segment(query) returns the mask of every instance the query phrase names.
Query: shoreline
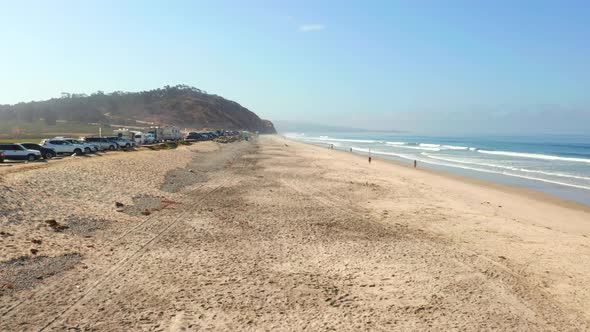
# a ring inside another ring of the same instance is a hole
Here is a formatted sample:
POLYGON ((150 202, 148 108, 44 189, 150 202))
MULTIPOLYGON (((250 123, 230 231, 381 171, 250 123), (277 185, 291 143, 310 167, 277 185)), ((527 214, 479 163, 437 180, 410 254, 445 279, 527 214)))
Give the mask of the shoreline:
MULTIPOLYGON (((590 205, 577 201, 561 197, 553 194, 523 186, 508 184, 474 177, 467 175, 458 174, 428 166, 422 168, 420 162, 415 170, 426 172, 443 177, 451 178, 458 181, 470 183, 476 185, 482 186, 489 189, 495 189, 506 193, 522 195, 532 199, 571 209, 579 210, 585 212, 590 213, 590 205)), ((335 151, 349 155, 351 154, 366 159, 367 155, 356 152, 351 152, 340 149, 331 149, 326 146, 296 140, 288 138, 282 135, 277 136, 290 142, 294 142, 316 147, 330 151, 335 151)), ((406 163, 398 160, 385 158, 377 155, 371 155, 372 160, 377 160, 383 162, 390 163, 395 166, 402 167, 409 169, 415 169, 410 162, 406 163)))
POLYGON ((330 178, 341 178, 356 174, 354 180, 377 184, 382 194, 357 203, 372 211, 374 217, 382 216, 378 211, 395 211, 396 220, 409 218, 411 227, 427 232, 477 256, 506 268, 520 278, 530 278, 542 286, 537 291, 547 293, 574 311, 580 311, 590 321, 590 269, 585 262, 590 258, 590 208, 586 205, 527 188, 493 182, 426 168, 415 169, 410 165, 394 160, 376 157, 369 166, 367 156, 284 138, 280 138, 300 154, 320 160, 323 168, 335 173, 330 178))
POLYGON ((205 142, 154 153, 139 153, 58 163, 53 167, 32 168, 3 175, 0 181, 5 196, 0 202, 0 239, 5 246, 0 263, 0 306, 1 330, 79 327, 98 330, 183 329, 239 330, 245 327, 256 330, 350 329, 401 330, 587 330, 590 325, 590 224, 590 213, 544 196, 523 194, 509 186, 499 186, 377 158, 369 165, 365 156, 265 135, 250 141, 227 144, 205 142), (23 198, 40 197, 23 204, 23 198))

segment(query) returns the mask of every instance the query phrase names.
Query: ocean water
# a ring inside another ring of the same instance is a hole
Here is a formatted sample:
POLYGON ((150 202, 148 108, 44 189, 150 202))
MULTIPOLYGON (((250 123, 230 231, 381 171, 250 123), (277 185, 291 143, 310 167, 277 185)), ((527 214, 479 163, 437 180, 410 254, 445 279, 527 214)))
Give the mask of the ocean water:
POLYGON ((411 163, 416 160, 420 167, 427 167, 501 183, 526 187, 590 205, 590 136, 509 136, 453 137, 418 136, 364 132, 358 133, 313 133, 285 133, 286 138, 319 145, 328 146, 365 155, 370 153, 375 156, 411 163))

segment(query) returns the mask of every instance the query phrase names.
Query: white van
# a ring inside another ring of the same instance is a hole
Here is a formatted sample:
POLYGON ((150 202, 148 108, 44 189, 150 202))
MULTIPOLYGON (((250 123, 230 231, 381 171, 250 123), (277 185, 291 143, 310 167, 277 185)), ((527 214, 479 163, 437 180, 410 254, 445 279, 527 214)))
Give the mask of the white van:
POLYGON ((136 131, 138 132, 134 132, 134 139, 136 143, 136 144, 140 145, 148 143, 147 142, 147 138, 143 132, 136 131))

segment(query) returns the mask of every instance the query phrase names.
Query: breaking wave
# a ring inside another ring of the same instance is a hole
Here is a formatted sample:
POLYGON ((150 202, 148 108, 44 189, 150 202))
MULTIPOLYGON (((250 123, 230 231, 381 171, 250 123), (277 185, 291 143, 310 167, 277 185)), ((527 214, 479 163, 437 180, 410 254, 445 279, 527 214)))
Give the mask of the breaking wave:
POLYGON ((498 155, 514 157, 523 158, 528 158, 546 160, 556 160, 574 162, 579 162, 590 163, 590 159, 580 158, 563 157, 551 155, 538 154, 534 153, 524 153, 508 151, 498 151, 478 150, 479 153, 487 154, 492 155, 498 155))
POLYGON ((447 158, 436 156, 426 153, 421 153, 430 158, 445 161, 464 164, 469 164, 473 165, 491 167, 504 169, 514 171, 539 174, 550 176, 569 178, 590 181, 590 177, 587 177, 570 174, 556 172, 552 172, 537 170, 533 170, 522 168, 495 164, 475 162, 472 161, 460 160, 452 158, 447 158))

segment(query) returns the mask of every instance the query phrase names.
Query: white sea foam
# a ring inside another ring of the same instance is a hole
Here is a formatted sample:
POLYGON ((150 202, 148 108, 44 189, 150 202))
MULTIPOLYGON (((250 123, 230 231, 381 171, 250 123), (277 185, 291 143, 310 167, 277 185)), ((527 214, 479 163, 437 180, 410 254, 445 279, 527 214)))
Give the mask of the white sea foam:
MULTIPOLYGON (((451 164, 444 162, 440 163, 435 161, 430 160, 407 155, 388 152, 379 151, 375 151, 371 150, 371 153, 378 155, 387 155, 399 157, 405 159, 412 160, 416 160, 420 162, 436 165, 443 166, 458 168, 482 172, 503 175, 537 181, 571 187, 581 189, 590 190, 590 186, 586 186, 547 179, 523 175, 500 171, 496 171, 474 167, 463 166, 461 165, 451 164)), ((369 153, 369 149, 353 148, 351 149, 355 150, 369 153)))
POLYGON ((478 150, 478 152, 485 154, 495 155, 499 155, 515 157, 522 158, 528 158, 546 160, 553 160, 575 162, 579 162, 590 163, 590 159, 580 158, 563 157, 551 155, 538 154, 530 153, 523 153, 507 151, 498 151, 478 150))
POLYGON ((442 145, 443 150, 444 149, 455 150, 466 150, 471 149, 470 147, 460 146, 446 145, 442 145))
POLYGON ((391 142, 386 142, 387 145, 390 145, 397 148, 411 149, 415 150, 432 151, 440 151, 441 149, 437 147, 416 146, 408 145, 403 145, 391 144, 391 142))
POLYGON ((495 171, 484 169, 479 168, 462 166, 458 165, 447 165, 443 164, 443 166, 446 166, 459 168, 477 171, 491 173, 498 174, 526 179, 561 185, 581 189, 590 190, 590 186, 586 186, 575 184, 557 181, 541 178, 536 177, 528 176, 506 172, 495 171))
POLYGON ((364 148, 352 147, 353 152, 354 151, 358 151, 367 153, 371 152, 370 153, 378 155, 383 155, 394 156, 410 160, 414 160, 415 158, 411 156, 403 154, 395 153, 391 152, 387 152, 376 150, 371 149, 371 150, 364 148))
MULTIPOLYGON (((586 190, 590 190, 590 186, 559 181, 552 179, 518 173, 536 174, 540 175, 574 179, 586 181, 590 181, 589 177, 563 173, 534 170, 508 166, 474 162, 434 156, 426 152, 422 152, 423 158, 417 156, 394 152, 389 152, 357 147, 352 147, 353 151, 368 153, 370 152, 375 155, 380 155, 396 157, 409 160, 416 160, 423 163, 469 170, 502 175, 564 186, 586 190), (491 167, 495 170, 485 168, 468 166, 470 164, 476 166, 491 167)), ((374 140, 336 139, 326 137, 318 138, 303 137, 299 136, 298 138, 309 141, 324 142, 336 141, 340 142, 361 143, 385 143, 393 148, 398 148, 420 150, 430 152, 435 152, 443 150, 457 150, 476 151, 485 154, 535 159, 590 163, 590 159, 563 157, 548 155, 529 153, 522 153, 507 151, 496 151, 482 150, 472 147, 468 147, 448 145, 442 145, 423 143, 416 145, 405 142, 386 142, 374 140)))
POLYGON ((418 161, 431 164, 450 167, 458 168, 476 171, 488 173, 497 174, 520 178, 548 183, 571 187, 586 190, 590 190, 590 186, 586 186, 582 185, 569 183, 547 179, 529 176, 507 172, 500 171, 496 171, 474 167, 471 167, 454 164, 445 163, 441 163, 434 161, 426 159, 418 159, 418 161))
POLYGON ((469 164, 473 165, 491 167, 504 169, 514 171, 539 174, 550 176, 569 178, 590 181, 590 177, 578 176, 578 175, 555 172, 551 172, 538 170, 533 170, 522 168, 495 164, 475 162, 472 161, 460 160, 452 158, 446 158, 438 156, 423 152, 422 154, 430 158, 445 161, 464 164, 469 164))
POLYGON ((414 144, 410 144, 406 142, 393 142, 387 141, 386 144, 394 146, 401 146, 414 149, 433 151, 448 150, 474 150, 476 149, 464 146, 445 145, 425 143, 414 144))
POLYGON ((307 137, 304 139, 308 140, 321 141, 340 142, 361 143, 377 143, 381 141, 372 140, 352 139, 342 139, 330 138, 326 136, 321 136, 317 138, 307 137))

